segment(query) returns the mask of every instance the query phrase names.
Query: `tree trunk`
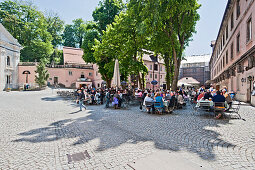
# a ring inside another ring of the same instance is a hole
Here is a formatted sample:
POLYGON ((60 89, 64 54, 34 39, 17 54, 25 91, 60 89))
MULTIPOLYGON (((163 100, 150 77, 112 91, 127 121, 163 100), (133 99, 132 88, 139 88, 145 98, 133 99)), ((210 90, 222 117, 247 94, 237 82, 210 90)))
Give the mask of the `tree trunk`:
POLYGON ((107 88, 111 88, 111 79, 106 79, 107 88))
POLYGON ((171 76, 171 71, 170 60, 169 62, 170 59, 168 55, 166 54, 165 53, 164 59, 166 70, 166 86, 167 90, 170 90, 171 76))
POLYGON ((145 75, 146 74, 142 73, 142 88, 144 91, 145 87, 145 75))
POLYGON ((176 51, 173 47, 173 52, 174 66, 174 73, 172 85, 172 90, 175 91, 177 90, 178 79, 179 73, 179 67, 177 55, 176 51))

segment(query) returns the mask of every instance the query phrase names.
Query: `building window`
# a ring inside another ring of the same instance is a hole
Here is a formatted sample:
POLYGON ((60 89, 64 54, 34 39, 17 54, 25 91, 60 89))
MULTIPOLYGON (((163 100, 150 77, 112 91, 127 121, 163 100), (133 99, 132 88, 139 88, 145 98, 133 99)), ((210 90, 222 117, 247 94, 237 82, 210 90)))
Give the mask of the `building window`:
POLYGON ((226 66, 228 63, 228 51, 226 51, 226 66))
POLYGON ((240 15, 240 0, 237 0, 236 7, 236 19, 238 19, 240 15))
POLYGON ((234 17, 232 12, 231 17, 231 31, 233 29, 234 25, 234 17))
POLYGON ((223 48, 225 44, 225 34, 223 34, 223 39, 222 37, 223 43, 223 48))
POLYGON ((154 70, 157 71, 158 71, 158 65, 156 64, 154 64, 154 70))
POLYGON ((236 43, 236 51, 239 52, 240 52, 240 32, 237 36, 236 43))
POLYGON ((7 61, 7 66, 10 66, 10 58, 11 57, 7 56, 7 60, 6 63, 7 61))
POLYGON ((152 78, 152 74, 150 74, 150 78, 152 78))
POLYGON ((89 74, 90 78, 92 75, 91 71, 89 74))
POLYGON ((228 38, 228 24, 226 27, 226 42, 228 38))
POLYGON ((235 58, 234 57, 234 46, 232 42, 231 47, 231 59, 235 58))
POLYGON ((72 71, 69 71, 69 76, 72 76, 72 71))
POLYGON ((7 75, 6 78, 6 84, 9 85, 11 84, 11 79, 10 75, 7 75))
POLYGON ((157 74, 155 74, 155 79, 157 79, 157 74))
POLYGON ((85 76, 83 72, 81 74, 81 78, 85 78, 85 76))
POLYGON ((160 75, 160 79, 162 79, 162 77, 164 76, 160 75))
POLYGON ((252 18, 250 18, 247 22, 247 42, 249 42, 251 40, 252 36, 252 18))
POLYGON ((98 87, 99 89, 100 85, 98 82, 98 87))
POLYGON ((223 69, 225 66, 225 56, 223 56, 223 61, 222 59, 223 65, 223 69))
POLYGON ((150 70, 152 70, 152 65, 150 65, 150 70))
POLYGON ((161 65, 160 67, 160 71, 164 70, 163 69, 161 65))

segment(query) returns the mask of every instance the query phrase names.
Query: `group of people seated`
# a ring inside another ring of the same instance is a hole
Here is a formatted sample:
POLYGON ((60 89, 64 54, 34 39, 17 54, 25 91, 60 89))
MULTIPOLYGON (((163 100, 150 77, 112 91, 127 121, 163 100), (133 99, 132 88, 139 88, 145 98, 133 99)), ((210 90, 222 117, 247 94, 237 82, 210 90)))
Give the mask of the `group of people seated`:
MULTIPOLYGON (((227 105, 226 110, 224 111, 228 111, 231 107, 232 103, 232 99, 229 92, 228 91, 226 87, 225 87, 221 90, 217 90, 212 87, 211 87, 207 90, 206 91, 203 85, 199 90, 191 92, 194 97, 194 103, 197 103, 201 101, 207 100, 211 101, 215 103, 226 103, 227 105)), ((219 119, 220 118, 222 117, 222 113, 219 113, 215 118, 219 119)))
POLYGON ((171 112, 174 108, 178 108, 179 109, 186 105, 185 98, 187 98, 187 94, 180 89, 179 90, 175 92, 167 90, 168 91, 163 90, 159 90, 153 91, 149 90, 141 91, 137 90, 135 94, 136 97, 141 99, 140 102, 140 108, 141 110, 144 105, 148 113, 155 112, 161 112, 159 113, 166 112, 171 112), (166 104, 163 103, 165 102, 166 104))

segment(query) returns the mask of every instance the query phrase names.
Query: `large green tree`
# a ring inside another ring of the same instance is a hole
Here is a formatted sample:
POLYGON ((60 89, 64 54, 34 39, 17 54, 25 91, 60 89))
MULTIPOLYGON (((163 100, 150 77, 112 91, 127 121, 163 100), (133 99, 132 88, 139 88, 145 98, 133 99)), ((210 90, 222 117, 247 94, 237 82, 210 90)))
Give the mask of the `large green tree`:
POLYGON ((98 30, 102 35, 103 33, 104 30, 105 32, 107 25, 111 24, 114 20, 116 15, 118 15, 122 10, 124 6, 122 0, 104 0, 99 2, 99 6, 94 10, 92 15, 94 20, 97 24, 98 28, 98 30))
POLYGON ((73 25, 67 24, 65 27, 64 31, 62 35, 63 43, 64 46, 72 47, 76 47, 75 39, 74 36, 74 32, 73 25))
POLYGON ((84 22, 81 18, 71 21, 74 23, 66 25, 65 28, 64 32, 62 36, 64 42, 63 44, 64 46, 75 47, 81 48, 82 47, 83 39, 85 35, 86 29, 86 25, 85 20, 84 22))
POLYGON ((24 1, 13 1, 7 0, 0 3, 0 21, 5 27, 19 42, 23 47, 21 51, 21 61, 33 61, 37 60, 38 61, 42 58, 47 58, 51 55, 53 51, 53 47, 51 43, 52 39, 51 33, 47 31, 48 27, 48 24, 45 17, 43 13, 37 10, 35 6, 32 3, 24 1))
POLYGON ((49 12, 47 13, 46 14, 46 21, 48 25, 47 26, 47 30, 51 35, 53 39, 52 40, 52 44, 55 49, 58 46, 62 45, 62 33, 64 29, 64 21, 60 19, 59 15, 57 13, 53 12, 49 12))
POLYGON ((162 33, 167 37, 166 42, 169 48, 165 51, 170 54, 173 60, 174 68, 174 72, 172 84, 172 89, 175 90, 177 89, 178 78, 179 74, 180 65, 183 58, 183 52, 185 48, 188 44, 192 36, 195 32, 195 28, 196 24, 199 19, 198 9, 201 7, 198 3, 198 0, 188 0, 190 1, 182 0, 144 0, 142 4, 145 4, 143 9, 140 13, 140 16, 143 16, 148 28, 153 32, 157 32, 161 35, 162 33))

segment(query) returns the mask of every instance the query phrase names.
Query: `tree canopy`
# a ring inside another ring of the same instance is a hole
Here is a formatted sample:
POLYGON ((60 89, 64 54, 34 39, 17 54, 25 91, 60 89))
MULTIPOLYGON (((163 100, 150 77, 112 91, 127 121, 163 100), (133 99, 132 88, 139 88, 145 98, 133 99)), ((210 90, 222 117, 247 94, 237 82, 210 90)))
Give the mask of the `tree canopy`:
POLYGON ((36 6, 33 5, 33 3, 26 1, 15 1, 7 0, 0 3, 0 21, 5 27, 18 41, 23 47, 21 51, 21 61, 38 61, 42 58, 49 58, 53 51, 53 47, 61 44, 61 40, 60 36, 63 26, 63 21, 56 15, 49 15, 46 17, 42 12, 37 10, 36 6))

